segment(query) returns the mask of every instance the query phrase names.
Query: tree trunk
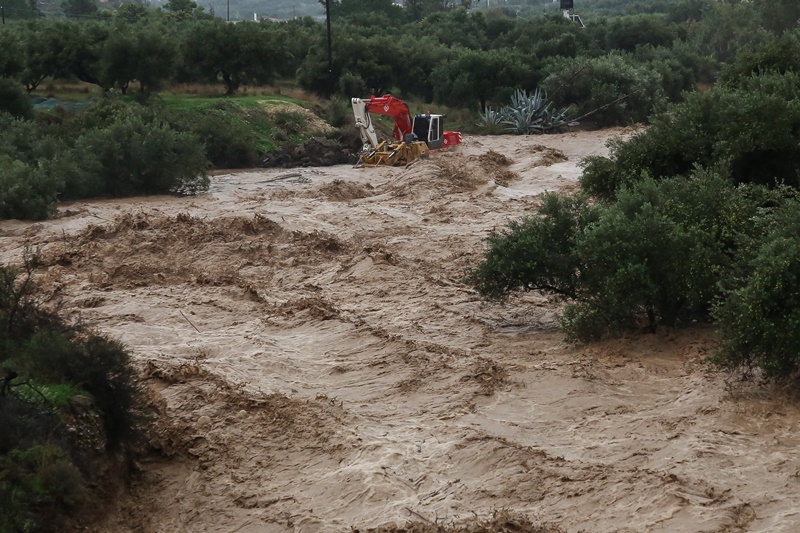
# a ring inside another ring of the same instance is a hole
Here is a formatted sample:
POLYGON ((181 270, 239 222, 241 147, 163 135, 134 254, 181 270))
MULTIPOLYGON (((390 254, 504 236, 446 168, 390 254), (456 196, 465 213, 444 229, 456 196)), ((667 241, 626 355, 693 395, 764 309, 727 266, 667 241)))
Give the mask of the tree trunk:
POLYGON ((655 311, 653 307, 649 307, 647 311, 647 315, 649 320, 649 328, 648 328, 650 333, 655 333, 657 325, 655 311))
POLYGON ((28 94, 29 94, 39 86, 39 84, 47 77, 46 75, 41 77, 37 80, 32 80, 26 83, 26 89, 28 94))
POLYGON ((233 95, 238 88, 239 84, 238 79, 235 77, 230 75, 230 73, 223 71, 222 74, 223 80, 226 86, 226 95, 233 95))

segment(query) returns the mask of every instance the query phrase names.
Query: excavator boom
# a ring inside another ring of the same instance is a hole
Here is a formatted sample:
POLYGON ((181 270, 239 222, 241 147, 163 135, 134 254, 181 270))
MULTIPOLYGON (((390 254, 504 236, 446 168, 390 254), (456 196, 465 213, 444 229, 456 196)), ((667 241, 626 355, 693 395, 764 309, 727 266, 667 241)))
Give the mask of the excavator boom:
POLYGON ((409 108, 405 102, 390 95, 386 95, 378 97, 372 97, 365 101, 367 112, 387 115, 393 117, 395 124, 393 129, 395 140, 403 140, 405 134, 412 133, 413 122, 409 108))

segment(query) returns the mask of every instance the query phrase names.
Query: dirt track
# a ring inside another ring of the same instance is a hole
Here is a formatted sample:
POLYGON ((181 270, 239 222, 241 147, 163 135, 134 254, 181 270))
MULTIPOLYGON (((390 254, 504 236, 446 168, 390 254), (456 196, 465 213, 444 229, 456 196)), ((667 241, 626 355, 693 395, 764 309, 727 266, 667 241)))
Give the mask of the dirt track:
POLYGON ((797 531, 799 522, 798 407, 751 385, 726 385, 731 376, 711 371, 703 360, 714 350, 713 332, 706 329, 645 335, 578 348, 565 345, 554 327, 559 305, 540 294, 525 295, 504 305, 485 303, 460 282, 467 267, 479 260, 487 232, 535 206, 542 191, 575 189, 581 156, 605 153, 604 142, 620 130, 539 137, 468 138, 458 152, 437 154, 406 169, 354 169, 346 167, 246 172, 213 177, 210 193, 192 198, 163 197, 85 202, 62 206, 63 218, 38 224, 0 222, 0 260, 18 262, 25 245, 40 247, 46 264, 39 273, 51 303, 129 345, 161 411, 154 443, 162 450, 142 464, 142 475, 103 530, 119 532, 225 532, 348 531, 416 520, 443 523, 505 509, 573 531, 797 531))

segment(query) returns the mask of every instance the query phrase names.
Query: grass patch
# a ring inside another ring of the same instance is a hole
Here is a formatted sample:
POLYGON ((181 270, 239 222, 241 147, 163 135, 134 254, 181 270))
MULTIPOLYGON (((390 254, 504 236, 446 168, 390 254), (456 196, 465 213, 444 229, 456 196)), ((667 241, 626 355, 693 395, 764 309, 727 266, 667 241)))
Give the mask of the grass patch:
POLYGON ((215 103, 223 101, 232 102, 246 108, 263 108, 263 103, 272 101, 279 102, 288 102, 303 106, 304 102, 291 97, 276 95, 240 95, 228 96, 221 94, 186 94, 160 93, 159 97, 169 109, 180 110, 202 110, 215 103))
POLYGON ((88 393, 80 388, 70 384, 65 383, 55 384, 34 384, 36 391, 27 387, 18 388, 19 396, 33 403, 41 404, 45 399, 50 406, 57 408, 64 408, 68 406, 71 398, 79 394, 88 396, 88 393))

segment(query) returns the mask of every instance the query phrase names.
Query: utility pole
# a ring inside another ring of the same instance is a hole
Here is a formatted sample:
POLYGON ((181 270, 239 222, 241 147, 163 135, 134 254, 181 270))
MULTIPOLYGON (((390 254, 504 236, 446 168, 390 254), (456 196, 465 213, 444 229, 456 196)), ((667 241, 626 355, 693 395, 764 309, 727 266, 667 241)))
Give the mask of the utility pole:
POLYGON ((227 0, 227 20, 229 23, 230 19, 230 0, 227 0))
POLYGON ((326 10, 327 33, 328 45, 328 59, 329 73, 330 81, 333 82, 332 77, 333 64, 332 63, 332 46, 331 27, 330 4, 330 0, 325 0, 326 10))
POLYGON ((4 6, 0 6, 0 12, 2 15, 2 24, 5 25, 5 17, 4 6))

